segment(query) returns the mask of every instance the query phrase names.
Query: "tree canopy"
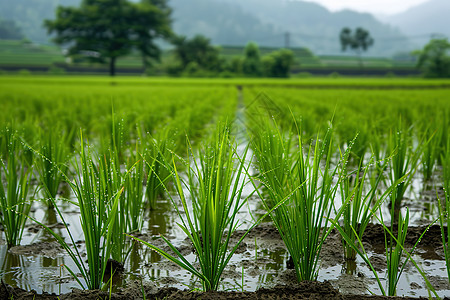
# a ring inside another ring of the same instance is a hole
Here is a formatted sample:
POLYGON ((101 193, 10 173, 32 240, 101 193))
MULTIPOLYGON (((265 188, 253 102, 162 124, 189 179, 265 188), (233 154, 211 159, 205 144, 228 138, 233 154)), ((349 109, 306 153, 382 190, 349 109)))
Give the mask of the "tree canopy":
POLYGON ((141 53, 146 67, 150 64, 149 58, 160 59, 160 49, 154 41, 158 38, 168 38, 172 35, 170 14, 171 10, 167 5, 165 0, 142 0, 136 3, 125 0, 84 0, 79 7, 58 7, 55 20, 46 20, 44 24, 49 33, 56 33, 54 40, 57 44, 68 46, 68 55, 83 55, 92 61, 102 63, 109 63, 110 75, 115 75, 115 65, 118 58, 128 54, 135 49, 141 53))
POLYGON ((265 57, 264 57, 262 61, 264 70, 264 75, 268 77, 288 78, 290 74, 292 65, 294 61, 294 56, 292 51, 288 49, 282 49, 273 52, 265 57))
POLYGON ((246 46, 244 50, 244 58, 242 67, 243 71, 243 73, 247 75, 248 76, 254 77, 258 77, 262 75, 262 67, 259 48, 257 44, 253 42, 249 42, 246 46))
POLYGON ((362 68, 361 52, 369 50, 367 49, 375 43, 368 30, 358 27, 353 34, 352 30, 346 27, 341 30, 340 36, 340 40, 342 51, 346 51, 347 47, 353 50, 358 54, 360 65, 362 68))
POLYGON ((197 35, 191 39, 189 39, 184 36, 178 36, 172 39, 172 43, 175 45, 174 54, 179 61, 183 70, 185 70, 190 64, 193 68, 194 63, 197 68, 204 70, 217 72, 220 71, 222 62, 219 57, 219 49, 211 44, 210 39, 207 38, 201 35, 197 35))
POLYGON ((426 45, 425 45, 424 49, 415 53, 419 56, 417 66, 423 70, 426 77, 431 77, 450 78, 450 44, 446 38, 442 39, 433 39, 426 45))

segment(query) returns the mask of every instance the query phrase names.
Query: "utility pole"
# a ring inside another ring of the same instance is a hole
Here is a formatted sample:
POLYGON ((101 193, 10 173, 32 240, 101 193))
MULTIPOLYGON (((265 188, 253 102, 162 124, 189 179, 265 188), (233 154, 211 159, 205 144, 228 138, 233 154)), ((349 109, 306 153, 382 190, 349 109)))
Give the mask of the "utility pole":
POLYGON ((290 32, 286 32, 285 35, 285 48, 288 49, 289 49, 290 45, 290 32))

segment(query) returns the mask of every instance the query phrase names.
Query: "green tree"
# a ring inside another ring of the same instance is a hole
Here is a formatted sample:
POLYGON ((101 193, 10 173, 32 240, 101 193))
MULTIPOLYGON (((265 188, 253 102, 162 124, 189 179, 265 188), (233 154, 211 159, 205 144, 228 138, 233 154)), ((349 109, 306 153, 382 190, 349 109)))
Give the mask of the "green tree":
POLYGON ((142 0, 136 3, 125 0, 83 0, 79 8, 58 6, 55 20, 46 20, 44 24, 49 33, 56 33, 54 40, 57 44, 68 46, 68 55, 86 55, 89 60, 100 63, 109 63, 110 76, 115 76, 115 65, 118 58, 126 55, 135 49, 141 52, 145 66, 149 65, 148 58, 159 59, 160 55, 160 50, 154 39, 167 38, 172 36, 170 15, 171 11, 164 0, 142 0))
POLYGON ((223 66, 223 61, 219 55, 219 49, 211 44, 209 39, 201 35, 197 35, 193 38, 189 39, 184 36, 177 36, 171 40, 175 47, 174 52, 175 56, 180 62, 182 70, 186 70, 189 65, 189 70, 194 70, 198 72, 202 70, 209 71, 217 73, 221 71, 223 66))
POLYGON ((10 20, 4 20, 0 19, 0 39, 15 40, 19 40, 24 38, 24 35, 23 35, 21 30, 14 21, 10 20))
POLYGON ((237 75, 242 75, 243 73, 243 58, 239 56, 235 56, 229 61, 228 66, 228 71, 229 71, 237 75))
POLYGON ((242 70, 245 75, 253 77, 258 77, 262 75, 262 65, 261 61, 259 48, 257 44, 252 42, 249 42, 246 46, 244 50, 244 59, 242 65, 242 70))
POLYGON ((262 63, 264 72, 264 76, 270 77, 287 78, 289 77, 291 68, 294 61, 294 56, 292 51, 287 49, 280 49, 282 50, 275 51, 271 53, 267 56, 263 57, 262 63))
POLYGON ((361 55, 363 51, 367 51, 369 47, 374 44, 374 40, 370 35, 369 31, 359 27, 352 33, 351 29, 346 27, 341 30, 340 36, 340 40, 342 51, 346 51, 347 47, 355 51, 358 57, 361 68, 362 66, 362 62, 361 55))
POLYGON ((423 70, 424 76, 428 77, 443 78, 450 78, 450 44, 446 38, 443 39, 433 39, 420 51, 416 51, 414 54, 418 55, 417 67, 423 70))

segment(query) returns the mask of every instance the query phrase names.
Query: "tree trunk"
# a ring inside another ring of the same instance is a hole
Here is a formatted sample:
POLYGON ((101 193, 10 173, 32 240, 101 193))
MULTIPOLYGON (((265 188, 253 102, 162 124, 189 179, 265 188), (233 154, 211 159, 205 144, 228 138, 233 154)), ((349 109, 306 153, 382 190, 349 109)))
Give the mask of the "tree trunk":
POLYGON ((115 76, 115 67, 116 57, 111 57, 110 59, 110 63, 109 70, 110 76, 115 76))

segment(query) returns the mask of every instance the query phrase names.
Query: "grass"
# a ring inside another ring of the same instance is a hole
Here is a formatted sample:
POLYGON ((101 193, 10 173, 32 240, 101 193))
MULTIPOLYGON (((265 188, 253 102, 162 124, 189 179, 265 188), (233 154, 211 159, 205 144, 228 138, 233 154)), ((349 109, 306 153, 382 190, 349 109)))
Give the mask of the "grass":
POLYGON ((27 219, 31 206, 31 201, 28 197, 29 188, 31 179, 32 170, 31 166, 26 166, 18 160, 18 154, 21 150, 15 136, 15 132, 7 127, 3 133, 4 145, 6 148, 7 157, 6 162, 1 161, 0 172, 0 211, 1 213, 0 218, 8 248, 20 244, 27 219), (4 187, 3 178, 7 181, 4 187))

